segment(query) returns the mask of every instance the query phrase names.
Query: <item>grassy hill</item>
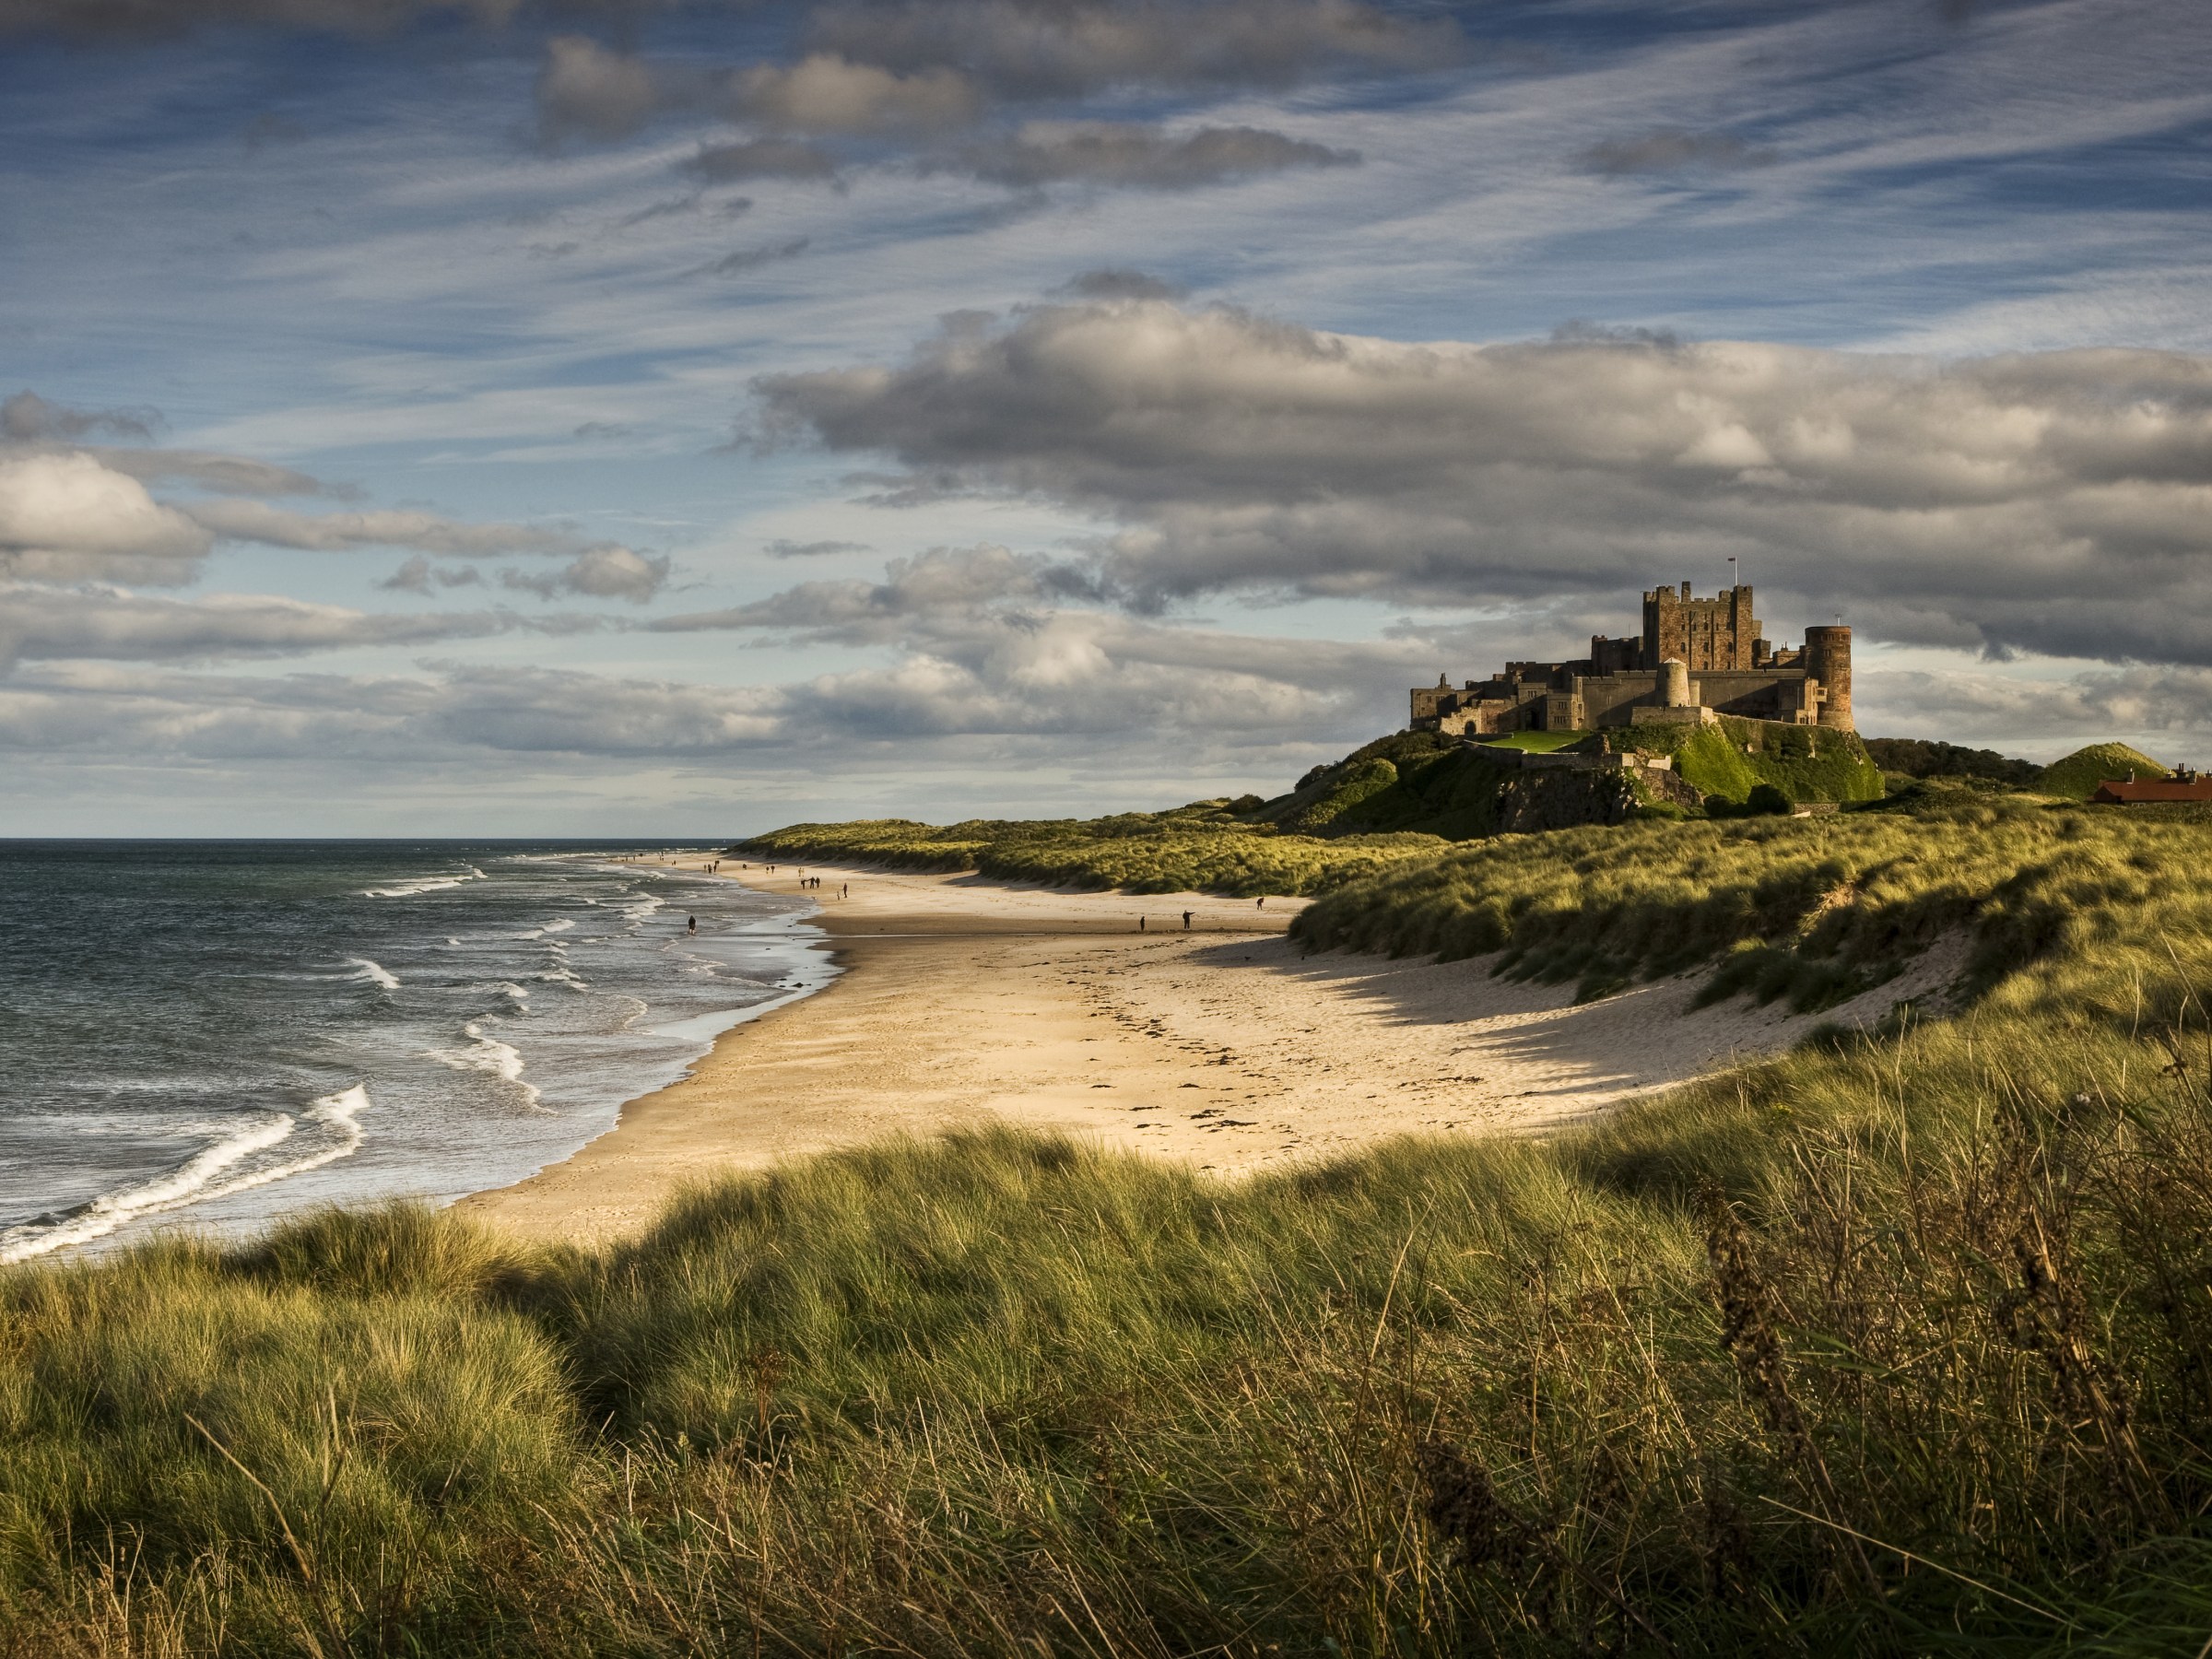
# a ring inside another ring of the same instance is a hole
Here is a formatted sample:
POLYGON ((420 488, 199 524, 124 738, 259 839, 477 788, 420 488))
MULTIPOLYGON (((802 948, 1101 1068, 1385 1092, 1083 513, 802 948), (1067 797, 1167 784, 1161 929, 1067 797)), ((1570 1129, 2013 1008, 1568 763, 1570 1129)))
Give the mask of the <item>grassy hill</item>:
POLYGON ((2085 747, 2043 769, 2035 784, 2041 793, 2075 800, 2086 800, 2102 781, 2124 779, 2132 773, 2138 778, 2163 778, 2171 775, 2168 767, 2125 744, 2113 742, 2085 747))
POLYGON ((1566 979, 1763 963, 1744 983, 1793 997, 1820 972, 1876 973, 1954 930, 1971 944, 1971 1001, 1893 1016, 1542 1139, 1409 1141, 1235 1185, 1064 1142, 994 1135, 849 1152, 694 1190, 638 1242, 597 1253, 523 1248, 424 1208, 310 1218, 247 1247, 159 1243, 104 1264, 0 1270, 0 1654, 199 1655, 1218 1654, 1410 1659, 1476 1653, 2195 1653, 2212 1620, 2212 826, 1964 794, 1824 818, 1647 824, 1444 847, 1394 864, 1308 912, 1309 937, 1413 950, 1504 947, 1517 971, 1566 979))

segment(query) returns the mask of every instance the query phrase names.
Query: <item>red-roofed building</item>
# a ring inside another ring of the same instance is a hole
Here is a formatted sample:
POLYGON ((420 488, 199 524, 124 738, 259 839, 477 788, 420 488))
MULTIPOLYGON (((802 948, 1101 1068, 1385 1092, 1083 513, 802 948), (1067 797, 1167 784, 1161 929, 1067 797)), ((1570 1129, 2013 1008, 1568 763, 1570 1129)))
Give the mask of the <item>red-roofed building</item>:
POLYGON ((2127 779, 2102 781, 2090 798, 2093 803, 2125 805, 2176 803, 2212 803, 2212 776, 2204 776, 2189 769, 2181 769, 2169 778, 2137 780, 2132 772, 2127 779))

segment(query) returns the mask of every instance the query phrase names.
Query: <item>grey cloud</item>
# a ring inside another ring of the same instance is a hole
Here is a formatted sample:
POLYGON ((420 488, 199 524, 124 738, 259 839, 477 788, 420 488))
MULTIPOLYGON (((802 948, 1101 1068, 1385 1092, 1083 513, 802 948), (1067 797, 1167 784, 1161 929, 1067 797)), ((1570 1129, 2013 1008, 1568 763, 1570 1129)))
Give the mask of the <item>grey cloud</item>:
POLYGON ((700 196, 694 194, 657 202, 626 215, 618 221, 618 229, 630 229, 640 224, 659 218, 689 214, 700 210, 700 196))
POLYGON ((646 556, 619 546, 603 546, 588 549, 566 566, 555 571, 525 573, 511 568, 500 571, 500 582, 511 589, 532 592, 548 600, 563 594, 643 603, 653 597, 667 582, 672 564, 668 556, 646 556))
POLYGON ((312 515, 276 508, 257 500, 225 499, 188 504, 182 512, 206 530, 221 536, 306 550, 339 551, 366 547, 408 547, 440 555, 574 554, 587 546, 571 531, 511 524, 465 523, 418 511, 383 509, 312 515))
POLYGON ((1074 96, 1124 85, 1210 86, 1286 86, 1326 72, 1428 69, 1456 60, 1465 40, 1448 18, 1416 19, 1351 0, 888 0, 825 7, 813 18, 808 38, 818 50, 909 74, 940 68, 956 69, 1000 97, 1030 99, 1074 96))
POLYGON ((1100 581, 1141 606, 1214 591, 1372 596, 1450 606, 1617 594, 1742 559, 1779 624, 1823 618, 1834 606, 1889 641, 2160 661, 2212 663, 2212 359, 2174 353, 2084 350, 1941 363, 1740 342, 1665 347, 1615 340, 1428 346, 1322 333, 1229 311, 1123 302, 1033 308, 995 327, 962 318, 901 364, 767 378, 758 382, 766 432, 806 431, 835 451, 894 455, 929 485, 1036 495, 1093 513, 1108 527, 1095 555, 1100 581))
POLYGON ((1056 291, 1068 296, 1091 300, 1180 300, 1188 292, 1181 286, 1135 269, 1100 268, 1079 273, 1056 291))
POLYGON ((618 754, 712 753, 787 738, 779 693, 771 688, 747 688, 735 690, 540 669, 492 668, 457 665, 446 669, 436 703, 423 724, 448 740, 507 751, 618 754))
POLYGON ((826 179, 834 177, 838 168, 833 157, 812 145, 783 138, 764 138, 704 147, 684 163, 685 169, 716 183, 762 178, 826 179))
POLYGON ((1359 154, 1252 127, 1209 128, 1178 135, 1139 124, 1034 123, 1007 136, 971 144, 922 163, 925 171, 961 171, 991 182, 1026 189, 1069 182, 1136 188, 1180 190, 1295 168, 1334 168, 1359 164, 1359 154))
POLYGON ((807 582, 749 606, 665 618, 648 626, 657 631, 751 631, 813 643, 897 647, 903 655, 889 667, 829 676, 784 689, 784 718, 789 728, 879 738, 992 734, 1235 732, 1287 736, 1341 721, 1387 695, 1394 703, 1400 681, 1434 653, 1434 641, 1421 637, 1364 644, 1264 639, 1056 606, 1065 571, 1049 560, 985 543, 889 562, 884 581, 807 582))
POLYGON ((521 9, 521 0, 0 0, 0 33, 45 33, 85 41, 148 40, 182 35, 202 27, 265 26, 359 34, 385 32, 423 18, 461 16, 481 24, 503 23, 521 9))
POLYGON ((846 541, 820 540, 802 543, 782 538, 767 543, 763 550, 775 559, 806 558, 870 551, 868 545, 846 541))
POLYGON ((811 245, 811 238, 803 236, 784 242, 735 251, 702 268, 708 274, 721 276, 739 275, 772 264, 796 258, 811 245))
POLYGON ((375 584, 382 590, 429 594, 433 584, 447 589, 482 584, 482 574, 473 566, 453 567, 433 567, 428 556, 418 554, 406 560, 389 577, 375 584))
POLYGON ((634 133, 662 104, 665 93, 650 66, 637 57, 605 47, 587 36, 569 35, 552 38, 547 43, 535 89, 540 142, 554 144, 573 135, 608 141, 634 133))
POLYGON ((1773 149, 1755 147, 1732 135, 1668 128, 1634 136, 1604 140, 1577 154, 1576 162, 1584 171, 1613 176, 1673 171, 1691 168, 1728 171, 1771 165, 1779 157, 1773 149))
MULTIPOLYGON (((1853 700, 1863 708, 1861 729, 1911 735, 1975 737, 2035 748, 2054 756, 2094 737, 2212 732, 2212 671, 2201 667, 2137 665, 2113 670, 2096 670, 2056 679, 1985 673, 1909 671, 1874 667, 1857 677, 1853 700)), ((2189 759, 2189 756, 2167 755, 2169 760, 2189 759)))
POLYGON ((329 483, 290 468, 250 458, 206 452, 95 447, 86 451, 105 465, 144 482, 182 480, 204 488, 239 495, 355 497, 360 492, 350 487, 329 483))
POLYGON ((914 558, 891 560, 882 583, 851 580, 806 582, 762 601, 724 610, 665 618, 647 625, 653 631, 676 632, 747 629, 789 630, 808 641, 869 644, 892 640, 916 617, 972 612, 1001 602, 1038 596, 1041 561, 987 543, 971 548, 934 548, 914 558))
POLYGON ((0 402, 0 441, 21 443, 75 440, 94 434, 150 440, 155 429, 161 424, 159 413, 148 409, 83 411, 56 405, 27 388, 0 402))
POLYGON ((32 659, 81 658, 176 662, 295 653, 365 645, 418 643, 495 633, 518 625, 518 619, 500 613, 446 616, 378 614, 266 595, 221 594, 188 601, 107 591, 16 583, 0 588, 0 667, 32 659))

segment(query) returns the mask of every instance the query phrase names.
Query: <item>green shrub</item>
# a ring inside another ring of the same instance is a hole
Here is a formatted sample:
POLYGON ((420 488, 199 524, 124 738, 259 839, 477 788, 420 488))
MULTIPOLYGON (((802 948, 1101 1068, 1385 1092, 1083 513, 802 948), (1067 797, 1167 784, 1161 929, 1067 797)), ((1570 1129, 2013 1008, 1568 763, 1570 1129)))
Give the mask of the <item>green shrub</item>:
POLYGON ((2087 801, 2101 782, 2128 778, 2164 778, 2171 775, 2169 770, 2161 763, 2126 745, 2112 742, 2085 747, 2043 769, 2036 784, 2042 793, 2070 799, 2087 801))

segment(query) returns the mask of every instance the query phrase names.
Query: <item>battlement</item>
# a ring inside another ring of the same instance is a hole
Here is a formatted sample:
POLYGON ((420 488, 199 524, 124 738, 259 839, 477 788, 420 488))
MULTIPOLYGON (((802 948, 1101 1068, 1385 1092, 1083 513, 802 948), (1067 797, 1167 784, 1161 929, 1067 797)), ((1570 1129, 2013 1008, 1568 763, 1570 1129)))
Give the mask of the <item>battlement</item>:
POLYGON ((1808 628, 1803 648, 1775 648, 1765 639, 1749 584, 1734 586, 1708 598, 1696 597, 1688 582, 1643 593, 1643 633, 1621 639, 1593 635, 1589 658, 1567 662, 1514 661, 1490 678, 1453 688, 1447 677, 1411 693, 1414 727, 1472 736, 1527 730, 1588 730, 1648 722, 1707 722, 1718 714, 1852 730, 1850 629, 1841 625, 1808 628))

